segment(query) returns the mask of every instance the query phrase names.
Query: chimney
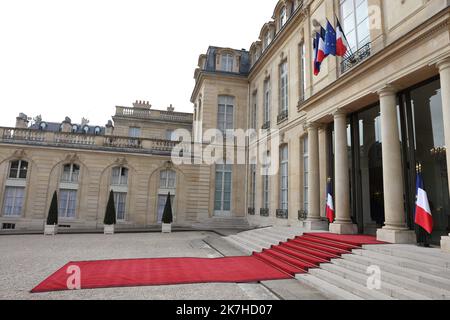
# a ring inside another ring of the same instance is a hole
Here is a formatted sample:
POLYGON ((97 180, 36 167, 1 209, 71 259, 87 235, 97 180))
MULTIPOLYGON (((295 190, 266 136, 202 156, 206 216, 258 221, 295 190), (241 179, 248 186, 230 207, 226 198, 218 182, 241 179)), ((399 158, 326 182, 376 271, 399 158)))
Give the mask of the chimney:
POLYGON ((20 113, 18 117, 16 119, 16 123, 15 128, 25 129, 29 127, 28 126, 29 121, 27 115, 23 113, 20 113))
POLYGON ((110 119, 107 124, 105 126, 105 135, 108 136, 112 136, 114 131, 114 127, 112 122, 110 119))

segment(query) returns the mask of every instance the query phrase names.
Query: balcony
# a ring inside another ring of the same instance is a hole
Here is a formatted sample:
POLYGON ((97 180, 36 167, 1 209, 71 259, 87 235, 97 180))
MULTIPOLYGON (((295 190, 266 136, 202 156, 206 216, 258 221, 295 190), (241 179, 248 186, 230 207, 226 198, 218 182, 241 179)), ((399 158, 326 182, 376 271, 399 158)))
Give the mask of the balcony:
POLYGON ((268 121, 267 122, 266 121, 262 127, 262 130, 269 130, 271 127, 271 123, 272 122, 268 121))
POLYGON ((255 214, 255 208, 248 208, 248 215, 254 216, 255 214))
POLYGON ((166 155, 170 155, 173 148, 180 143, 176 141, 136 138, 129 137, 107 136, 103 136, 75 133, 45 132, 38 130, 0 127, 0 143, 47 146, 71 148, 95 150, 111 150, 118 151, 123 150, 128 152, 166 155))
POLYGON ((307 219, 308 215, 308 213, 304 210, 299 210, 298 213, 298 220, 301 221, 305 221, 307 219))
POLYGON ((287 120, 288 118, 288 110, 286 110, 282 111, 278 116, 277 119, 277 123, 279 124, 287 120))
POLYGON ((276 210, 276 217, 279 219, 286 219, 284 220, 288 219, 289 215, 288 217, 288 210, 281 209, 277 209, 279 210, 276 210))
POLYGON ((366 59, 370 57, 371 53, 371 43, 369 42, 354 53, 351 54, 345 57, 343 61, 341 63, 341 73, 343 74, 345 73, 366 59))
POLYGON ((116 107, 116 112, 115 117, 125 118, 140 119, 154 120, 174 122, 192 123, 193 119, 193 114, 159 110, 152 110, 148 108, 130 107, 120 107, 116 107))

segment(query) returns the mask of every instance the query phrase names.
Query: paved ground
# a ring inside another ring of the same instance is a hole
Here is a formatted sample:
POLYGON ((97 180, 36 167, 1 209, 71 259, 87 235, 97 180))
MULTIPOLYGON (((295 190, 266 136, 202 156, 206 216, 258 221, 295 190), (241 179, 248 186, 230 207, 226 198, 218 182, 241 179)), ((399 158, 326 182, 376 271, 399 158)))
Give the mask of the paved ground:
POLYGON ((221 257, 220 253, 209 246, 202 240, 218 238, 217 234, 204 232, 181 232, 168 235, 157 233, 127 234, 117 234, 113 236, 106 236, 99 234, 69 235, 59 235, 55 237, 45 237, 41 235, 26 235, 0 236, 0 299, 131 299, 135 300, 146 299, 154 300, 169 299, 219 300, 228 299, 236 300, 269 299, 278 299, 275 295, 264 286, 260 284, 207 284, 172 286, 103 289, 37 294, 29 294, 31 289, 58 269, 70 261, 134 258, 183 257, 221 257))

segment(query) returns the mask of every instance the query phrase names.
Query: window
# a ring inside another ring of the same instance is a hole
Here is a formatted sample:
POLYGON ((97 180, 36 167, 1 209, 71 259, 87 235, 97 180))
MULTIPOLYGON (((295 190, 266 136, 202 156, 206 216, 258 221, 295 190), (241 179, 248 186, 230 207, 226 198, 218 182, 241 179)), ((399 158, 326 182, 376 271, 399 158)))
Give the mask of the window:
POLYGON ((84 126, 83 129, 82 128, 84 134, 88 134, 89 132, 89 126, 84 126))
POLYGON ((62 172, 61 182, 70 183, 78 183, 80 171, 80 166, 76 164, 65 164, 63 168, 63 174, 62 172))
POLYGON ((176 187, 176 172, 172 170, 162 170, 160 174, 160 188, 163 189, 175 189, 176 187))
POLYGON ((262 204, 264 209, 269 209, 270 193, 270 178, 269 174, 270 162, 270 154, 268 151, 267 154, 264 165, 263 170, 264 168, 263 181, 263 202, 262 204))
POLYGON ((172 141, 176 141, 175 130, 166 130, 166 140, 172 141))
POLYGON ((264 50, 267 49, 267 48, 270 44, 272 40, 271 37, 271 32, 269 29, 264 35, 264 50))
POLYGON ((281 113, 284 113, 288 111, 288 69, 287 60, 280 65, 280 101, 281 113))
POLYGON ((224 134, 225 134, 227 130, 233 130, 234 128, 234 97, 228 96, 219 96, 218 115, 218 129, 224 134))
POLYGON ((341 19, 343 26, 342 26, 346 35, 350 48, 354 52, 360 49, 370 41, 369 19, 368 8, 368 4, 367 0, 340 0, 340 9, 341 19))
POLYGON ((233 70, 233 66, 234 58, 232 54, 222 54, 221 57, 221 71, 230 72, 234 71, 233 70))
POLYGON ((101 131, 101 128, 99 127, 95 127, 94 132, 95 135, 100 135, 101 131))
POLYGON ((128 183, 128 169, 124 167, 114 167, 112 171, 112 185, 127 185, 128 183))
MULTIPOLYGON (((167 196, 169 195, 158 195, 157 212, 158 216, 157 217, 157 221, 159 224, 162 223, 162 218, 165 207, 165 205, 167 201, 167 196)), ((171 200, 172 209, 174 217, 175 219, 174 205, 173 207, 175 195, 171 195, 170 201, 171 200)))
POLYGON ((309 162, 308 164, 309 158, 308 141, 308 137, 303 138, 303 191, 303 207, 304 211, 308 212, 308 202, 309 182, 309 162))
POLYGON ((232 165, 216 165, 215 188, 215 212, 231 212, 231 203, 232 181, 232 165))
POLYGON ((280 209, 284 210, 288 210, 288 147, 289 146, 285 145, 280 148, 280 160, 281 158, 280 167, 280 209))
POLYGON ((304 42, 303 41, 300 45, 299 50, 299 64, 300 68, 299 73, 299 85, 300 83, 299 93, 300 101, 301 101, 305 100, 306 88, 306 51, 304 42))
POLYGON ((256 166, 255 164, 251 164, 250 167, 251 182, 250 197, 250 206, 251 208, 255 208, 256 204, 256 166))
POLYGON ((21 216, 24 201, 25 187, 6 187, 4 196, 3 215, 6 217, 17 217, 21 216))
POLYGON ((287 10, 285 5, 280 11, 280 29, 286 24, 287 20, 287 10))
POLYGON ((270 122, 270 108, 271 102, 270 104, 271 96, 271 90, 270 79, 266 79, 264 82, 264 124, 268 124, 266 123, 270 122))
POLYGON ((116 213, 117 220, 122 221, 126 220, 125 219, 125 215, 126 201, 127 193, 114 193, 114 201, 116 213))
POLYGON ((141 129, 137 127, 130 127, 129 130, 129 137, 135 138, 139 138, 141 135, 141 129))
POLYGON ((59 217, 64 218, 68 218, 70 219, 75 218, 77 191, 75 190, 60 189, 59 202, 59 217))
POLYGON ((17 161, 12 161, 10 165, 9 175, 9 179, 26 179, 27 177, 28 165, 28 161, 19 160, 17 161))
POLYGON ((252 103, 251 125, 251 129, 256 129, 257 127, 257 93, 253 93, 252 99, 253 105, 252 103))
POLYGON ((42 121, 39 125, 39 129, 41 130, 45 130, 47 127, 47 123, 43 122, 42 121))
POLYGON ((72 127, 72 131, 73 133, 77 133, 78 131, 78 126, 77 125, 73 125, 72 127))

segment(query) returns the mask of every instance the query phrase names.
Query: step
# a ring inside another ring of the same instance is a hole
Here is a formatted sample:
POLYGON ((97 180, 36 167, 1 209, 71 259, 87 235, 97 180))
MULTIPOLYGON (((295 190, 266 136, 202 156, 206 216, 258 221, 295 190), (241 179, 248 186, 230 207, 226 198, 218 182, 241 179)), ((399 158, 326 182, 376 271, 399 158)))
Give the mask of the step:
POLYGON ((373 265, 379 266, 381 268, 386 271, 397 275, 401 275, 425 284, 438 288, 450 291, 450 279, 448 279, 421 271, 402 267, 388 262, 377 259, 353 254, 343 255, 342 258, 343 260, 348 261, 359 264, 366 268, 373 265))
POLYGON ((342 243, 335 241, 307 235, 304 236, 300 237, 300 239, 307 240, 307 241, 316 243, 324 245, 329 247, 336 248, 346 251, 350 251, 353 249, 361 248, 359 247, 348 244, 342 243))
POLYGON ((278 244, 287 240, 287 237, 285 240, 285 238, 281 236, 277 236, 270 234, 266 232, 265 233, 261 232, 254 232, 253 230, 252 234, 256 237, 259 237, 264 240, 273 242, 274 244, 278 244))
POLYGON ((382 261, 397 265, 402 267, 416 270, 424 272, 448 279, 450 279, 450 271, 446 269, 430 264, 409 259, 385 255, 384 254, 369 250, 354 250, 353 253, 357 255, 361 255, 366 257, 378 259, 382 261))
POLYGON ((318 266, 322 263, 327 263, 328 261, 324 259, 316 257, 293 250, 287 248, 282 246, 275 246, 271 249, 278 251, 296 258, 307 262, 313 264, 313 265, 318 266))
MULTIPOLYGON (((428 285, 415 280, 407 276, 395 274, 387 271, 384 267, 379 266, 381 271, 381 278, 383 282, 387 282, 393 285, 402 287, 403 288, 420 294, 436 300, 446 299, 446 300, 450 299, 450 291, 445 290, 428 285)), ((348 260, 341 259, 333 260, 333 264, 338 266, 367 276, 367 266, 362 265, 348 260)))
POLYGON ((265 231, 279 236, 286 238, 286 240, 295 238, 295 237, 299 235, 297 231, 296 233, 294 230, 276 228, 272 228, 265 231))
POLYGON ((305 271, 312 268, 316 268, 317 266, 312 264, 308 262, 303 261, 290 256, 273 249, 268 249, 270 250, 264 250, 263 253, 266 253, 277 259, 281 260, 281 261, 291 265, 295 267, 297 267, 305 271))
POLYGON ((243 243, 235 240, 234 239, 229 237, 225 237, 226 241, 227 241, 235 247, 240 250, 244 252, 249 255, 253 254, 253 252, 258 251, 254 248, 250 247, 243 243))
MULTIPOLYGON (((381 286, 381 290, 372 290, 391 297, 395 299, 406 300, 430 300, 431 298, 421 294, 406 289, 397 285, 392 284, 382 278, 381 286)), ((321 265, 322 269, 341 277, 357 283, 362 286, 366 286, 369 275, 353 271, 342 267, 335 264, 325 264, 321 265)))
MULTIPOLYGON (((365 246, 364 249, 381 253, 386 255, 398 257, 405 258, 421 262, 425 261, 431 264, 444 268, 448 269, 450 272, 450 261, 444 258, 431 255, 427 254, 426 250, 418 252, 414 252, 410 250, 405 250, 395 245, 380 245, 378 246, 365 246)), ((444 253, 441 255, 444 256, 444 253)))
POLYGON ((253 256, 276 268, 292 276, 294 278, 295 274, 305 273, 305 271, 304 270, 281 261, 277 259, 266 253, 255 253, 253 256))
POLYGON ((332 300, 363 300, 363 298, 351 293, 317 277, 310 274, 296 274, 296 279, 300 282, 306 285, 314 288, 323 294, 327 297, 332 300))
POLYGON ((274 244, 270 242, 253 236, 252 234, 244 233, 239 233, 241 234, 237 234, 236 237, 239 237, 247 241, 248 242, 253 243, 257 245, 267 249, 271 247, 274 244))
POLYGON ((393 300, 393 298, 377 291, 368 289, 368 288, 348 279, 342 277, 323 269, 312 269, 309 273, 331 284, 349 292, 360 297, 364 299, 371 300, 393 300))
POLYGON ((323 252, 319 250, 309 248, 293 242, 288 242, 281 245, 282 246, 286 247, 292 250, 299 251, 299 252, 311 255, 315 257, 321 258, 326 260, 329 261, 332 259, 339 258, 339 256, 327 252, 323 252))
POLYGON ((292 240, 292 242, 300 244, 303 246, 313 249, 315 249, 333 254, 337 256, 339 256, 343 254, 347 254, 351 252, 352 251, 341 250, 343 249, 335 248, 331 247, 309 241, 301 238, 296 238, 298 239, 292 240))
POLYGON ((253 251, 251 252, 261 252, 263 248, 247 241, 244 239, 240 238, 236 236, 229 236, 228 239, 232 239, 233 240, 237 243, 244 247, 249 248, 253 251))

